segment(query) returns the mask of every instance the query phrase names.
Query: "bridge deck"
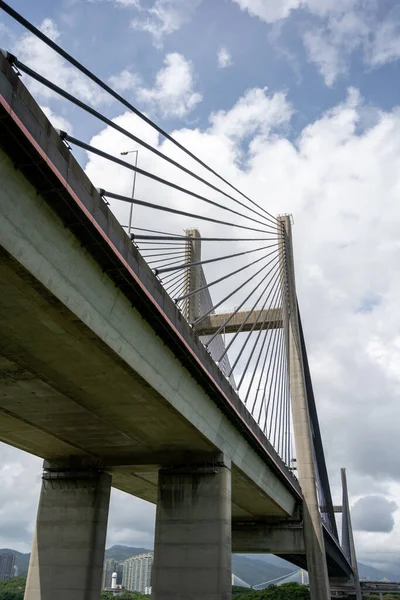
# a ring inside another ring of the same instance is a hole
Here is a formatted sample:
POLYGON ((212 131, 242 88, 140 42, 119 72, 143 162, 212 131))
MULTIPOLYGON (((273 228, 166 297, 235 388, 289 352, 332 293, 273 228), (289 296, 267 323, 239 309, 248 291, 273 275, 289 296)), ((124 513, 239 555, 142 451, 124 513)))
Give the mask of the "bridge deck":
POLYGON ((155 502, 158 466, 194 459, 197 455, 214 457, 221 449, 233 462, 233 512, 236 517, 291 514, 302 495, 297 481, 288 470, 155 277, 33 99, 2 56, 0 60, 0 126, 2 183, 2 208, 5 212, 1 234, 0 346, 2 377, 0 389, 0 440, 48 459, 75 455, 87 456, 112 470, 114 486, 155 502))

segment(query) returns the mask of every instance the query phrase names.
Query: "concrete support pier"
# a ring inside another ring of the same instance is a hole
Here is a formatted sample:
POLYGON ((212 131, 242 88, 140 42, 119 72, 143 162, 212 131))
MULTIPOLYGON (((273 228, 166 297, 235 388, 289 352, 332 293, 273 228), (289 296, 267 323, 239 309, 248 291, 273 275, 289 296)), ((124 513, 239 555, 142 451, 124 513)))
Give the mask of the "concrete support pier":
POLYGON ((100 594, 106 535, 111 483, 111 476, 94 469, 85 470, 72 468, 60 467, 45 461, 39 507, 24 600, 99 600, 100 594))
POLYGON ((159 486, 156 518, 155 553, 153 569, 152 592, 152 600, 231 600, 231 479, 230 464, 219 462, 180 466, 176 468, 162 469, 159 473, 159 486))

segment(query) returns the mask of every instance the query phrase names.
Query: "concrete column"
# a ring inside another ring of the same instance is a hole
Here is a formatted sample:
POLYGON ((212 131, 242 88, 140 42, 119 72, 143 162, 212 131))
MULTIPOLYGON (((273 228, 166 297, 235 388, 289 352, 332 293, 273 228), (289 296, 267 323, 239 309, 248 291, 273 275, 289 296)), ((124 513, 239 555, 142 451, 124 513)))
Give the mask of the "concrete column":
POLYGON ((231 480, 230 465, 219 462, 160 470, 155 539, 155 552, 152 583, 152 600, 231 600, 231 480))
POLYGON ((298 318, 290 216, 284 216, 279 218, 284 228, 282 232, 283 264, 286 276, 286 286, 288 297, 288 340, 291 406, 296 452, 298 475, 304 498, 303 507, 303 527, 309 577, 311 600, 330 600, 330 590, 322 525, 316 486, 316 472, 312 442, 311 425, 308 407, 302 355, 301 351, 298 318))
POLYGON ((96 470, 74 470, 62 469, 45 462, 37 520, 25 592, 25 600, 99 600, 101 584, 111 484, 111 476, 96 470))

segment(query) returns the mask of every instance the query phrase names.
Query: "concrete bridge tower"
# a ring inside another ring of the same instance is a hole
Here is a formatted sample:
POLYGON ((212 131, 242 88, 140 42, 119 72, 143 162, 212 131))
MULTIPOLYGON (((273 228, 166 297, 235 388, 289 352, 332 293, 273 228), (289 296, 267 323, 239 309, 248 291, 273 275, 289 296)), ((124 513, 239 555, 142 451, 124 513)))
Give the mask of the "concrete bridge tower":
POLYGON ((303 526, 311 595, 313 600, 329 600, 331 596, 326 558, 324 538, 316 486, 317 478, 312 440, 310 415, 308 407, 304 368, 301 349, 293 253, 291 221, 289 216, 280 216, 279 221, 282 228, 281 233, 281 258, 284 276, 284 289, 287 295, 287 301, 282 302, 284 325, 286 329, 286 340, 290 379, 290 388, 293 426, 296 449, 297 466, 299 481, 304 495, 303 508, 303 526))

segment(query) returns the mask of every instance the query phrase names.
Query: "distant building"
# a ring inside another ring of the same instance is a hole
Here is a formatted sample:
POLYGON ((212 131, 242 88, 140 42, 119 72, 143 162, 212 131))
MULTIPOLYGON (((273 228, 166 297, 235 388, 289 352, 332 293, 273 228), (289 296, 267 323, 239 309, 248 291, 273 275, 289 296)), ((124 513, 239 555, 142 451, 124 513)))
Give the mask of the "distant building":
POLYGON ((138 591, 146 594, 151 587, 151 582, 153 559, 153 553, 148 553, 128 558, 123 564, 123 578, 122 583, 124 588, 130 591, 138 591))
POLYGON ((123 568, 123 563, 121 562, 120 561, 117 565, 116 571, 117 573, 117 582, 118 586, 122 586, 123 568))
POLYGON ((117 574, 117 584, 122 584, 122 579, 123 565, 114 559, 105 559, 103 569, 102 584, 102 588, 104 589, 112 587, 112 576, 115 571, 117 574))
POLYGON ((4 581, 12 578, 14 575, 15 555, 12 553, 0 553, 0 581, 4 581))
POLYGON ((105 591, 112 594, 113 595, 118 595, 124 592, 124 588, 119 584, 117 584, 117 579, 118 575, 115 571, 112 575, 112 579, 111 588, 104 588, 105 591))

